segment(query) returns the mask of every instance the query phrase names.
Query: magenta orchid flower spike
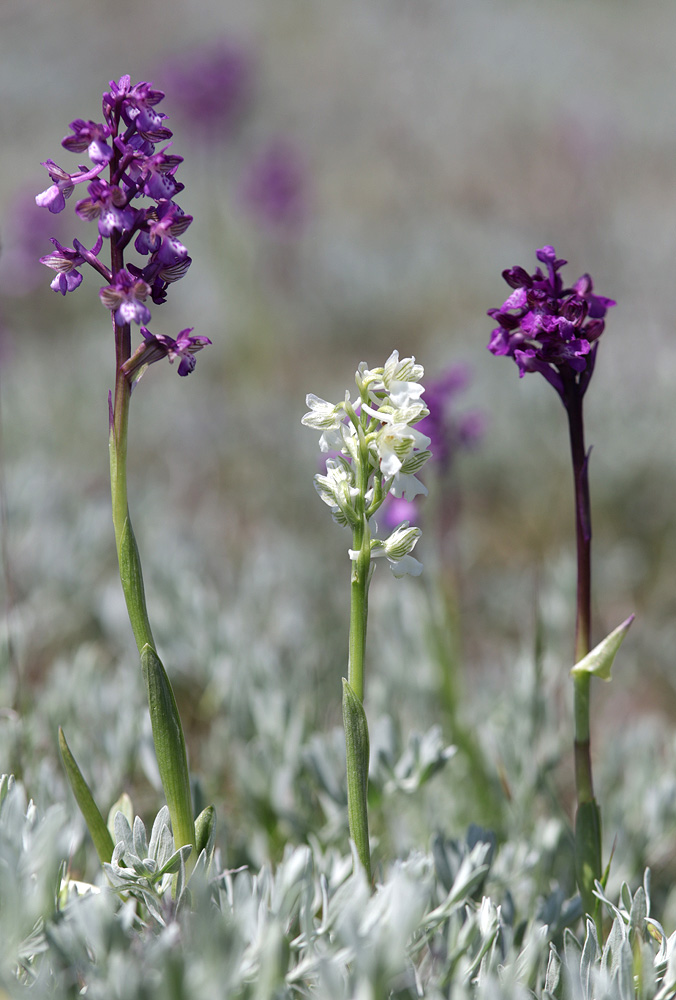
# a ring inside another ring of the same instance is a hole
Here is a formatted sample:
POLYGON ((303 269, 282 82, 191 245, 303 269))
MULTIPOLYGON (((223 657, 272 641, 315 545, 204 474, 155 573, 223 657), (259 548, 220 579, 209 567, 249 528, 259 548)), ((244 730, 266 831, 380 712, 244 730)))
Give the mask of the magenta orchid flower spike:
MULTIPOLYGON (((147 614, 141 564, 128 510, 126 464, 129 408, 132 390, 149 364, 164 358, 177 363, 178 374, 185 377, 195 368, 197 353, 211 342, 205 335, 192 336, 192 328, 183 329, 175 337, 150 331, 151 309, 165 302, 169 286, 184 276, 192 261, 182 239, 192 220, 174 200, 184 188, 175 178, 182 158, 170 151, 172 133, 166 125, 166 115, 157 108, 165 95, 145 81, 132 85, 130 76, 122 76, 103 96, 103 123, 74 119, 62 144, 69 153, 87 153, 92 165, 69 172, 50 159, 43 162, 52 183, 35 201, 54 215, 63 211, 77 186, 84 194, 75 204, 75 214, 97 226, 98 236, 90 251, 78 239, 68 248, 52 237, 54 250, 40 260, 56 273, 50 287, 63 295, 77 290, 83 283, 83 269, 88 266, 105 282, 98 293, 101 303, 111 314, 115 348, 115 387, 109 396, 112 511, 121 582, 145 680, 159 771, 165 792, 176 847, 184 850, 186 864, 194 865, 197 843, 184 736, 171 684, 157 653, 147 614), (134 352, 131 339, 131 324, 139 326, 142 340, 134 352), (109 248, 109 264, 100 257, 105 242, 109 248), (133 249, 138 260, 125 262, 125 254, 133 249)), ((66 772, 103 864, 109 864, 113 847, 96 803, 61 733, 60 742, 66 772)))
MULTIPOLYGON (((573 668, 575 733, 574 754, 577 807, 575 833, 577 882, 586 912, 596 920, 600 936, 599 904, 594 888, 603 877, 601 845, 601 812, 594 795, 590 741, 590 685, 595 666, 589 666, 591 653, 591 512, 589 488, 589 452, 585 446, 583 402, 593 371, 608 309, 616 304, 614 300, 595 294, 591 277, 584 273, 572 286, 565 286, 560 271, 567 262, 557 257, 553 247, 547 245, 536 251, 536 258, 545 268, 537 267, 532 275, 519 265, 503 271, 503 277, 513 291, 501 306, 487 312, 499 324, 492 332, 488 348, 496 356, 511 356, 517 364, 520 377, 531 372, 540 372, 556 390, 567 412, 574 484, 577 566, 577 602, 573 668)), ((630 623, 629 619, 623 625, 622 637, 630 623)), ((608 638, 597 648, 605 650, 608 638)))
POLYGON ((570 287, 564 287, 560 270, 568 261, 557 258, 553 247, 547 245, 536 251, 536 257, 546 267, 544 272, 539 266, 532 275, 519 266, 503 271, 503 277, 513 291, 498 309, 489 309, 487 314, 499 323, 492 333, 488 348, 495 355, 506 355, 514 358, 521 377, 528 372, 538 371, 555 387, 565 405, 571 394, 584 394, 592 374, 600 337, 604 330, 606 310, 616 304, 614 300, 594 294, 591 277, 585 273, 570 287))

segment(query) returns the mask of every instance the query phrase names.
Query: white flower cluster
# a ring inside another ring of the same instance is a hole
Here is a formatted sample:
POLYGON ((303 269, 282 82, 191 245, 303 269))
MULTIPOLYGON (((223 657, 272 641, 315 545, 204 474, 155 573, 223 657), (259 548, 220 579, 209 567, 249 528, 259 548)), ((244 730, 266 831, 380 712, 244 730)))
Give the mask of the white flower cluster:
MULTIPOLYGON (((309 410, 302 419, 303 425, 321 431, 319 444, 322 452, 335 452, 336 456, 327 459, 325 475, 315 475, 315 486, 321 498, 331 509, 335 522, 358 531, 367 526, 389 493, 410 501, 419 495, 427 495, 427 489, 417 478, 417 474, 430 456, 429 438, 413 427, 429 413, 421 397, 424 389, 420 382, 425 370, 411 358, 399 359, 398 352, 394 350, 383 367, 368 369, 362 361, 355 375, 358 395, 353 403, 347 390, 343 402, 333 404, 313 394, 305 397, 309 410)), ((423 566, 410 555, 420 535, 420 528, 411 528, 404 522, 386 540, 376 539, 371 540, 371 557, 386 556, 396 576, 420 574, 423 566)), ((359 551, 350 550, 350 557, 356 560, 359 551)))

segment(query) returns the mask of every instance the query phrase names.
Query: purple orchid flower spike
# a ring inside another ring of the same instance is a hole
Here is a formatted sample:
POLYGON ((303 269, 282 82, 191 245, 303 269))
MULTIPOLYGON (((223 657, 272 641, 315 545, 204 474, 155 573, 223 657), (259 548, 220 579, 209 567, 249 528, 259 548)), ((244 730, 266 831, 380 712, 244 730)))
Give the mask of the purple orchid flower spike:
POLYGON ((536 251, 536 257, 546 267, 546 274, 539 266, 532 275, 519 266, 503 271, 503 277, 513 291, 498 309, 489 309, 487 313, 499 323, 492 333, 488 348, 495 355, 506 355, 514 358, 521 377, 528 372, 538 371, 556 388, 565 406, 572 394, 584 395, 593 371, 599 339, 604 329, 604 318, 608 309, 616 304, 614 300, 594 294, 591 277, 586 273, 570 288, 564 288, 560 271, 567 261, 557 258, 553 247, 547 245, 536 251))
MULTIPOLYGON (((163 304, 169 284, 182 278, 192 261, 180 239, 192 220, 174 200, 184 187, 174 177, 183 158, 168 152, 169 143, 156 153, 155 143, 167 143, 173 134, 165 125, 166 115, 156 108, 165 95, 145 81, 134 84, 126 74, 103 95, 103 123, 76 118, 62 144, 68 152, 87 153, 92 164, 70 173, 51 160, 44 161, 52 185, 36 197, 36 203, 54 214, 61 213, 77 185, 86 184, 86 195, 75 204, 77 217, 97 224, 98 238, 91 250, 75 239, 72 248, 51 237, 54 250, 40 260, 57 274, 50 287, 64 295, 77 289, 83 283, 82 267, 89 264, 107 283, 99 290, 100 301, 111 314, 115 352, 115 385, 109 396, 109 446, 112 512, 121 583, 144 677, 161 781, 165 790, 175 845, 186 848, 186 865, 197 846, 192 798, 184 737, 171 684, 156 651, 146 606, 140 558, 129 514, 126 461, 131 390, 150 363, 166 357, 170 363, 178 361, 178 375, 185 376, 195 368, 195 353, 212 342, 205 336, 192 336, 192 329, 183 329, 176 339, 147 330, 151 315, 147 300, 163 304), (131 324, 141 325, 143 344, 133 353, 131 324), (131 246, 141 256, 143 267, 124 259, 131 246), (110 266, 99 258, 105 240, 109 242, 110 266)), ((108 864, 114 848, 88 788, 88 798, 77 797, 102 861, 108 864)), ((63 739, 61 751, 72 788, 81 788, 82 776, 63 739)))
MULTIPOLYGON (((103 123, 79 118, 70 123, 71 133, 63 139, 62 146, 71 153, 87 153, 93 165, 69 172, 50 159, 43 162, 53 184, 35 198, 36 204, 54 214, 61 213, 77 185, 86 185, 86 196, 76 202, 75 211, 80 218, 98 225, 99 238, 90 251, 75 239, 71 249, 52 237, 54 250, 39 259, 56 273, 51 283, 52 289, 64 295, 77 289, 83 282, 82 266, 89 265, 108 283, 99 291, 101 303, 112 313, 115 335, 118 373, 133 356, 128 326, 133 323, 146 328, 152 317, 147 301, 159 305, 166 301, 168 287, 184 276, 192 262, 182 238, 193 220, 175 200, 184 188, 175 175, 184 158, 170 151, 172 133, 166 125, 166 115, 157 108, 165 94, 144 80, 134 85, 128 74, 111 83, 102 98, 103 123), (105 239, 110 242, 110 267, 99 257, 105 239), (130 245, 140 256, 139 264, 123 259, 130 245), (100 176, 107 167, 107 178, 100 176), (156 150, 156 143, 165 144, 156 150)), ((177 340, 155 336, 157 357, 179 358, 179 373, 184 376, 195 366, 194 352, 210 343, 208 337, 188 337, 189 331, 182 331, 177 340)))
MULTIPOLYGON (((528 372, 539 371, 554 387, 562 400, 567 415, 574 485, 577 564, 577 606, 573 664, 586 663, 591 647, 591 510, 589 486, 589 452, 585 444, 583 402, 594 368, 600 338, 603 332, 607 310, 616 304, 614 300, 594 294, 591 276, 584 274, 570 287, 565 287, 560 272, 566 261, 557 257, 552 246, 547 245, 536 251, 536 257, 543 266, 531 274, 517 266, 502 272, 512 291, 500 308, 487 311, 499 324, 492 332, 488 348, 494 354, 514 357, 521 377, 528 372)), ((595 888, 603 874, 601 830, 601 813, 594 794, 590 740, 590 672, 574 669, 574 754, 577 807, 575 827, 577 881, 585 911, 596 919, 599 936, 598 903, 595 888)))

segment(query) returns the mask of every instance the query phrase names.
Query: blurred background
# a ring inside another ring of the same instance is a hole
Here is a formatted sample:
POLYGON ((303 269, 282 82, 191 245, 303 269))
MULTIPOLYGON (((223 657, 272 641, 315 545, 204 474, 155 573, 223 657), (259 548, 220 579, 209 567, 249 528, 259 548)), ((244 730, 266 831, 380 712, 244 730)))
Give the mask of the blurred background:
MULTIPOLYGON (((654 780, 670 768, 676 710, 674 566, 676 314, 676 7, 668 0, 342 0, 111 2, 4 0, 0 12, 1 170, 0 181, 0 382, 5 630, 0 770, 17 769, 47 799, 64 794, 54 746, 59 722, 94 772, 107 808, 125 782, 154 783, 146 722, 128 708, 144 705, 116 571, 109 510, 106 395, 113 381, 113 347, 94 272, 65 300, 49 289, 51 273, 36 260, 50 250, 49 238, 95 240, 69 204, 58 217, 36 208, 33 197, 50 183, 40 161, 76 164, 60 145, 73 118, 101 120, 100 94, 124 73, 162 88, 184 190, 178 201, 195 219, 184 237, 194 264, 153 315, 152 329, 172 336, 187 325, 213 340, 188 380, 167 365, 154 366, 134 393, 130 429, 130 503, 147 579, 150 612, 187 721, 193 760, 236 835, 242 781, 267 805, 281 795, 261 858, 289 833, 295 764, 277 773, 313 730, 330 732, 340 719, 339 678, 346 667, 349 539, 316 496, 311 477, 321 468, 316 435, 300 426, 307 391, 337 401, 352 384, 358 361, 381 365, 394 348, 417 359, 444 389, 447 460, 429 471, 430 500, 420 507, 422 580, 397 582, 381 567, 373 583, 370 647, 372 708, 421 729, 441 717, 439 691, 445 691, 449 740, 482 716, 517 689, 542 630, 557 710, 568 712, 575 583, 572 498, 565 415, 551 387, 485 350, 492 324, 485 311, 507 297, 500 271, 517 263, 533 271, 535 249, 550 242, 566 260, 569 283, 588 270, 598 293, 614 298, 586 405, 594 531, 595 640, 634 610, 638 615, 609 687, 599 692, 596 711, 598 768, 605 791, 628 779, 617 735, 637 732, 626 759, 649 753, 654 780), (267 731, 286 734, 280 752, 261 749, 267 731), (428 653, 435 620, 444 652, 428 653)), ((510 786, 500 727, 484 738, 487 758, 510 786)), ((564 810, 570 808, 570 761, 563 756, 554 780, 564 810)), ((676 793, 669 783, 656 807, 667 829, 676 814, 676 793)), ((647 807, 641 798, 635 829, 645 828, 647 807)), ((667 864, 670 842, 651 863, 667 864)))

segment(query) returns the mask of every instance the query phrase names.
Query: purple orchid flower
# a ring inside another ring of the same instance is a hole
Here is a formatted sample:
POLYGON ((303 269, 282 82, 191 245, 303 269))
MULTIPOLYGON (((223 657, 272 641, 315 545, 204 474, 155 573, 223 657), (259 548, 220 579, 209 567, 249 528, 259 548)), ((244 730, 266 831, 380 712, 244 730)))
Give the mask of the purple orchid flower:
POLYGON ((101 250, 103 239, 100 235, 91 251, 87 251, 79 241, 75 239, 73 248, 64 247, 56 238, 49 238, 57 250, 40 258, 40 262, 58 272, 50 285, 52 289, 64 295, 68 292, 77 289, 84 278, 77 268, 88 262, 88 257, 96 257, 101 250))
POLYGON ((175 340, 163 334, 152 334, 146 327, 140 327, 144 341, 128 361, 122 366, 122 370, 129 379, 138 381, 147 366, 166 357, 172 365, 176 358, 180 359, 178 369, 179 376, 186 376, 194 370, 196 363, 195 354, 212 342, 205 336, 190 336, 193 328, 188 328, 181 331, 175 340))
POLYGON ((149 322, 151 315, 149 309, 144 305, 145 300, 150 293, 150 288, 146 282, 135 277, 125 270, 120 270, 110 285, 100 289, 99 295, 104 306, 112 312, 116 323, 122 325, 133 322, 139 325, 149 322))
POLYGON ((161 201, 156 211, 148 215, 143 229, 139 234, 135 242, 135 249, 142 255, 152 254, 158 262, 163 265, 173 265, 187 258, 187 249, 176 237, 184 232, 192 221, 192 216, 185 214, 175 202, 161 201))
POLYGON ((78 119, 69 124, 74 134, 63 139, 62 146, 71 152, 81 152, 87 150, 89 156, 94 164, 106 164, 113 158, 113 151, 106 141, 110 135, 110 131, 107 126, 91 121, 86 121, 78 119))
MULTIPOLYGON (((75 239, 71 248, 52 237, 53 251, 39 259, 56 273, 50 287, 64 295, 78 288, 83 280, 81 269, 86 264, 94 268, 107 282, 99 291, 101 303, 110 311, 114 322, 118 379, 138 379, 146 366, 162 357, 178 362, 178 375, 185 376, 195 368, 195 353, 212 342, 205 336, 192 336, 192 328, 181 331, 176 339, 147 330, 151 315, 146 300, 164 304, 169 285, 183 277, 192 262, 182 238, 192 221, 174 199, 184 189, 175 176, 183 158, 169 151, 172 132, 165 125, 166 115, 157 109, 165 94, 146 81, 133 84, 127 75, 110 82, 110 90, 103 94, 103 123, 76 118, 62 144, 69 152, 86 152, 94 165, 69 173, 51 160, 44 161, 53 185, 35 198, 37 204, 53 213, 61 212, 77 184, 87 183, 87 196, 78 201, 74 209, 80 218, 98 224, 99 238, 90 251, 75 239), (132 356, 129 325, 141 326, 144 341, 132 356), (143 267, 123 258, 130 244, 143 259, 143 267), (110 240, 111 263, 108 267, 99 257, 104 240, 110 240), (100 176, 107 166, 107 180, 100 176), (156 152, 156 143, 166 143, 156 152)), ((123 421, 122 410, 115 409, 116 420, 123 421)))
POLYGON ((604 318, 608 309, 616 304, 614 300, 594 294, 591 277, 585 273, 571 288, 565 288, 559 271, 568 262, 557 258, 553 247, 548 245, 536 251, 536 257, 546 268, 546 274, 539 266, 532 275, 519 266, 503 271, 503 278, 513 290, 500 308, 487 311, 499 324, 492 332, 488 348, 494 354, 514 357, 521 378, 527 372, 538 371, 555 387, 565 405, 572 391, 584 394, 593 370, 599 339, 604 329, 604 318))
POLYGON ((133 230, 138 218, 138 211, 130 206, 124 192, 117 186, 96 178, 88 187, 89 196, 76 204, 76 214, 87 221, 98 220, 99 231, 102 236, 110 237, 114 230, 121 233, 133 230))
POLYGON ((49 159, 40 164, 47 169, 53 184, 47 189, 35 197, 36 204, 41 207, 47 207, 52 214, 59 214, 65 207, 65 203, 74 190, 73 177, 60 167, 53 160, 49 159))

